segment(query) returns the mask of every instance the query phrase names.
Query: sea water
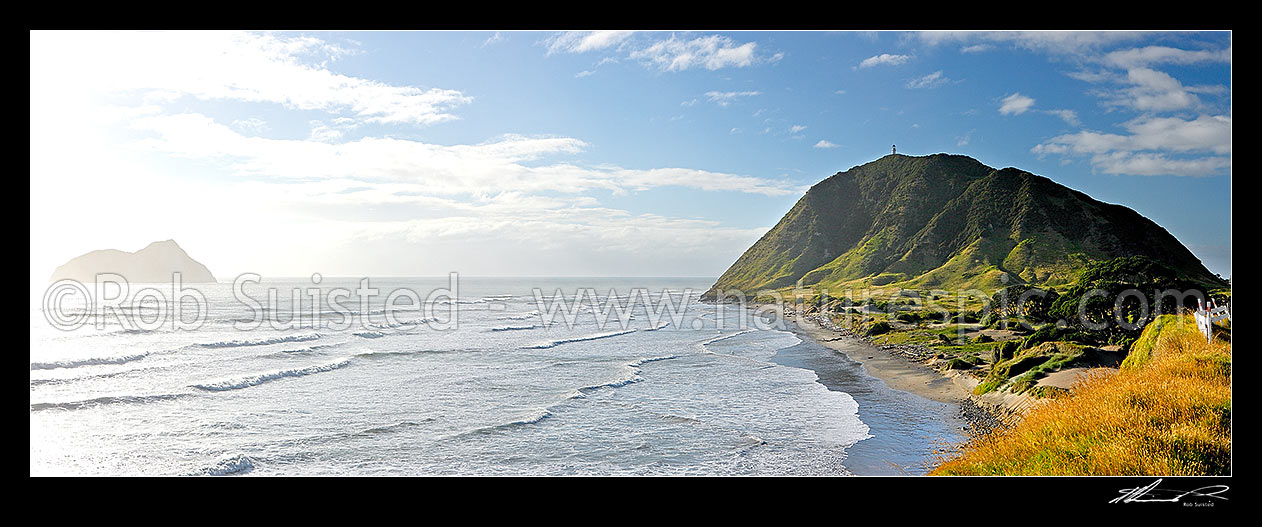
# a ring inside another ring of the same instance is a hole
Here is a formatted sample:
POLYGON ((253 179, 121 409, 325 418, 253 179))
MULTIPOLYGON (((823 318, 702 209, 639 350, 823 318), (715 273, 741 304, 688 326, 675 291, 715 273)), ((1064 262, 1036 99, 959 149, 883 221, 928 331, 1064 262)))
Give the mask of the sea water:
POLYGON ((69 331, 51 324, 47 302, 31 309, 30 390, 30 461, 32 474, 115 475, 827 475, 881 473, 885 454, 908 466, 932 453, 931 437, 958 438, 945 408, 873 393, 872 378, 852 383, 879 411, 869 417, 845 386, 826 387, 801 358, 855 371, 857 364, 816 344, 802 342, 783 322, 734 306, 699 302, 712 279, 572 278, 388 278, 371 281, 379 295, 358 294, 364 279, 315 278, 187 285, 202 295, 180 315, 198 324, 171 321, 172 308, 153 301, 118 305, 112 309, 68 308, 82 326, 69 331), (847 451, 862 441, 900 446, 867 458, 859 471, 848 468, 847 451), (412 291, 420 306, 385 295, 398 290, 412 291), (925 416, 912 433, 899 432, 898 422, 925 416), (333 306, 326 293, 337 288, 352 292, 333 306), (621 320, 608 302, 629 306, 621 320))

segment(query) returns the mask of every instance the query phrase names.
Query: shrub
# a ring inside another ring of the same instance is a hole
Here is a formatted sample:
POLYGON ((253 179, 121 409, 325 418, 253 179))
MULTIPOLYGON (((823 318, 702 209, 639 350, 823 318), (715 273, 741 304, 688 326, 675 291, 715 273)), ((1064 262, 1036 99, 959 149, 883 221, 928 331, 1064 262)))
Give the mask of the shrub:
POLYGON ((999 345, 997 347, 1003 360, 1012 359, 1019 348, 1019 343, 1015 340, 1009 340, 1003 342, 999 345))
POLYGON ((900 321, 910 323, 914 323, 920 321, 922 318, 920 314, 915 312, 901 312, 894 317, 900 321))
POLYGON ((1103 329, 1091 330, 1103 334, 1098 340, 1102 341, 1136 337, 1156 313, 1177 314, 1181 302, 1183 308, 1195 307, 1195 296, 1206 298, 1205 285, 1180 276, 1175 270, 1160 262, 1144 257, 1136 256, 1115 259, 1090 264, 1082 270, 1076 283, 1054 301, 1049 312, 1052 318, 1062 319, 1074 325, 1088 329, 1085 323, 1105 325, 1103 329), (1120 306, 1120 316, 1125 325, 1118 323, 1115 302, 1123 292, 1132 289, 1140 291, 1145 297, 1143 302, 1133 296, 1128 296, 1120 306), (1159 294, 1171 290, 1179 292, 1189 292, 1190 296, 1159 294), (1092 294, 1095 290, 1104 291, 1104 295, 1092 294), (1080 318, 1080 306, 1083 312, 1080 318))
POLYGON ((870 325, 865 332, 866 335, 871 336, 883 334, 889 332, 892 328, 888 322, 880 321, 870 325))

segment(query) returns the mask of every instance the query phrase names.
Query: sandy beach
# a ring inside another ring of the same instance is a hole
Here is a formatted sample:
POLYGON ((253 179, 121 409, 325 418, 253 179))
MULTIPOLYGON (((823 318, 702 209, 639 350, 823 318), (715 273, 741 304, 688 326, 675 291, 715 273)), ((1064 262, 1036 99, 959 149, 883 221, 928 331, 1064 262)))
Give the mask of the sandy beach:
POLYGON ((969 397, 971 388, 955 378, 945 376, 929 367, 891 354, 855 337, 827 329, 814 322, 793 316, 789 318, 797 333, 804 335, 829 348, 839 352, 862 365, 868 374, 883 381, 891 388, 912 393, 931 400, 940 402, 957 403, 969 397))

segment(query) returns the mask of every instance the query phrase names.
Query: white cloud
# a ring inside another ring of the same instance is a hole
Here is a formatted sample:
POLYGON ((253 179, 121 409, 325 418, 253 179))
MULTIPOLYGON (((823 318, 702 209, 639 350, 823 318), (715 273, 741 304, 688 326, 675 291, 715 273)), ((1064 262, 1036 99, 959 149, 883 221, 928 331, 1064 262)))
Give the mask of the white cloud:
POLYGON ((721 106, 726 106, 738 99, 738 98, 756 96, 762 93, 758 91, 728 92, 710 91, 705 94, 710 102, 716 103, 721 106))
POLYGON ((1220 62, 1231 64, 1231 48, 1216 50, 1187 50, 1162 46, 1148 46, 1114 51, 1098 57, 1089 57, 1092 62, 1102 65, 1103 69, 1096 71, 1078 71, 1067 73, 1070 77, 1094 84, 1109 83, 1120 85, 1117 89, 1110 90, 1100 89, 1093 92, 1104 100, 1105 105, 1152 113, 1188 110, 1213 111, 1195 94, 1220 95, 1230 92, 1227 86, 1186 86, 1171 74, 1151 68, 1157 65, 1167 64, 1180 65, 1195 65, 1220 62), (1122 74, 1118 69, 1125 70, 1122 74))
POLYGON ((1205 177, 1218 175, 1231 168, 1231 159, 1227 157, 1201 157, 1178 159, 1159 153, 1110 152, 1092 157, 1092 165, 1095 170, 1108 174, 1119 175, 1155 176, 1165 175, 1191 177, 1205 177))
POLYGON ((561 53, 584 53, 603 49, 619 45, 633 35, 635 31, 604 30, 606 31, 573 31, 565 32, 554 35, 548 39, 548 54, 561 53))
POLYGON ((930 89, 938 87, 951 81, 950 79, 943 76, 943 71, 939 70, 919 78, 908 81, 907 88, 912 89, 930 89))
POLYGON ((822 139, 812 146, 815 148, 826 149, 836 148, 840 145, 822 139))
POLYGON ((1032 152, 1041 156, 1049 154, 1068 155, 1091 155, 1093 167, 1106 173, 1142 175, 1170 174, 1175 175, 1216 175, 1230 166, 1231 144, 1231 117, 1202 115, 1195 119, 1187 120, 1175 117, 1146 117, 1133 120, 1124 125, 1129 134, 1116 134, 1087 131, 1057 136, 1032 148, 1032 152), (1179 154, 1183 156, 1176 158, 1170 154, 1179 154))
POLYGON ((1103 62, 1110 66, 1125 69, 1141 67, 1147 67, 1158 64, 1170 64, 1185 65, 1209 62, 1231 62, 1231 47, 1220 50, 1186 50, 1161 46, 1149 46, 1147 47, 1113 51, 1105 55, 1103 62))
POLYGON ((863 60, 858 66, 860 69, 883 65, 889 65, 894 66, 904 64, 913 57, 908 55, 880 54, 863 60))
POLYGON ((1130 135, 1112 134, 1086 131, 1058 136, 1035 147, 1034 153, 1101 153, 1116 150, 1158 150, 1178 152, 1210 152, 1218 154, 1231 154, 1231 117, 1202 115, 1192 120, 1184 120, 1176 117, 1148 118, 1137 119, 1124 124, 1130 135))
POLYGON ((319 120, 310 122, 312 129, 309 136, 310 140, 322 142, 335 142, 343 137, 343 131, 328 126, 319 120))
POLYGON ((505 37, 501 35, 501 33, 497 31, 493 35, 489 37, 483 42, 482 46, 485 47, 505 40, 505 37))
POLYGON ((790 129, 790 133, 796 134, 806 129, 807 127, 808 126, 794 124, 796 125, 791 126, 790 129))
MULTIPOLYGON (((672 34, 667 38, 653 37, 651 33, 628 31, 570 31, 554 34, 545 40, 548 48, 547 55, 559 53, 584 53, 612 49, 627 53, 627 57, 640 62, 644 65, 658 70, 675 72, 703 68, 711 71, 731 67, 741 68, 757 64, 776 63, 784 57, 784 53, 778 52, 768 56, 759 56, 757 42, 738 42, 726 36, 718 35, 709 35, 692 38, 672 34)), ((598 65, 618 61, 613 56, 606 56, 598 65)))
POLYGON ((1113 98, 1116 104, 1128 106, 1141 111, 1169 111, 1200 107, 1200 99, 1190 92, 1176 79, 1166 73, 1146 68, 1135 68, 1128 70, 1126 78, 1131 87, 1123 91, 1120 97, 1113 98))
POLYGON ((239 120, 235 120, 232 122, 232 126, 255 134, 259 134, 269 130, 266 121, 256 117, 250 117, 250 118, 239 120))
POLYGON ((960 52, 965 54, 985 52, 992 48, 991 46, 984 44, 973 45, 965 46, 960 49, 960 52))
POLYGON ((926 31, 915 34, 921 41, 930 45, 978 43, 1004 43, 1025 49, 1042 52, 1073 55, 1087 53, 1105 46, 1136 39, 1143 37, 1146 33, 1138 32, 1112 31, 926 31))
POLYGON ((1019 115, 1029 110, 1035 103, 1034 99, 1016 92, 1002 99, 999 111, 1001 115, 1019 115))
POLYGON ((391 85, 371 80, 337 74, 320 65, 307 64, 312 56, 334 58, 345 53, 341 48, 311 37, 284 37, 237 32, 200 31, 196 32, 142 32, 32 33, 31 75, 52 86, 60 83, 66 97, 85 97, 85 90, 104 96, 122 94, 138 95, 155 102, 190 97, 198 99, 273 103, 300 110, 319 110, 333 113, 349 111, 362 120, 380 123, 433 124, 457 118, 450 110, 473 99, 456 90, 391 85))
POLYGON ((1093 83, 1098 83, 1117 79, 1118 77, 1115 73, 1107 71, 1096 71, 1092 72, 1086 71, 1077 71, 1066 73, 1069 77, 1086 82, 1093 83))
POLYGON ((588 146, 581 140, 565 137, 530 137, 511 135, 482 144, 445 146, 391 138, 366 138, 334 144, 312 141, 285 140, 243 136, 203 115, 185 114, 142 118, 135 122, 135 127, 155 135, 139 143, 139 147, 180 157, 217 160, 234 175, 307 181, 315 179, 351 179, 373 182, 418 183, 414 191, 432 195, 473 194, 488 192, 534 192, 549 191, 575 193, 597 188, 617 192, 673 186, 710 190, 726 190, 776 196, 794 193, 796 189, 781 183, 755 177, 680 168, 666 168, 641 170, 610 166, 584 167, 564 162, 542 165, 529 164, 548 157, 579 153, 588 146))
POLYGON ((1056 109, 1052 110, 1046 110, 1045 113, 1059 117, 1069 125, 1072 126, 1077 126, 1081 124, 1076 112, 1066 109, 1056 109))
POLYGON ((682 71, 698 67, 710 70, 716 70, 727 67, 745 67, 754 64, 756 60, 755 52, 757 44, 753 42, 738 44, 733 40, 725 36, 713 35, 687 40, 677 39, 673 34, 669 39, 656 42, 646 48, 634 50, 630 53, 630 57, 655 67, 662 71, 682 71))

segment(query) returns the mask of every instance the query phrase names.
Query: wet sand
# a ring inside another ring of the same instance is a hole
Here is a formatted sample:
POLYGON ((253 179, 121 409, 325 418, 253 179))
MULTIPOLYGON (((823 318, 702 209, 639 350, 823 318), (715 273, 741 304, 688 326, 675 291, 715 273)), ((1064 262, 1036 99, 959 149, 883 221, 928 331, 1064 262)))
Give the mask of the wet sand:
POLYGON ((875 347, 865 341, 823 328, 814 322, 794 318, 787 322, 794 326, 795 333, 806 336, 822 345, 839 352, 854 361, 862 364, 868 374, 881 380, 894 389, 909 392, 934 401, 956 403, 970 396, 970 388, 963 385, 925 365, 914 363, 875 347))
POLYGON ((923 475, 938 459, 937 454, 966 440, 969 424, 962 416, 962 402, 968 393, 948 379, 924 366, 891 356, 865 342, 849 337, 833 341, 820 340, 839 336, 806 320, 800 325, 789 319, 787 327, 802 339, 802 343, 779 351, 771 360, 780 364, 813 370, 819 378, 819 382, 831 390, 847 393, 856 400, 860 419, 869 427, 871 436, 846 449, 845 468, 856 475, 874 476, 923 475))

